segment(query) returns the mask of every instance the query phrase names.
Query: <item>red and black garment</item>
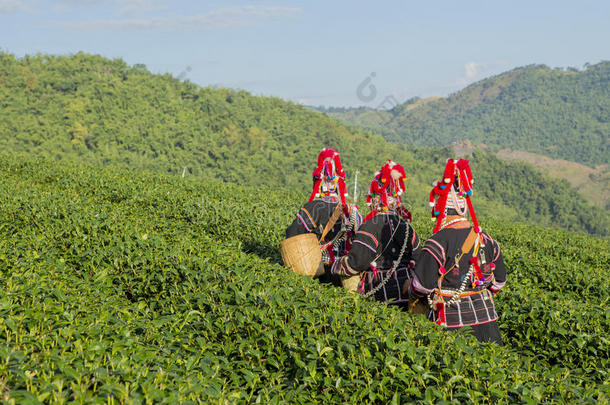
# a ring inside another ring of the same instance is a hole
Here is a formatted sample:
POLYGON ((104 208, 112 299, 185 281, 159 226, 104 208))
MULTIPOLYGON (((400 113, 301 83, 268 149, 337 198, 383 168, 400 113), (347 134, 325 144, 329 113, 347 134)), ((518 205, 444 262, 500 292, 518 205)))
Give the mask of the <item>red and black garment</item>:
POLYGON ((430 312, 430 318, 437 323, 448 328, 457 328, 467 326, 473 327, 475 335, 482 341, 495 341, 501 344, 501 338, 496 322, 498 315, 495 309, 493 295, 506 284, 506 271, 503 261, 499 244, 486 233, 480 232, 479 260, 472 260, 476 245, 471 248, 469 252, 462 254, 462 247, 473 229, 472 227, 455 228, 447 227, 434 234, 425 243, 414 271, 410 286, 410 294, 416 297, 433 297, 446 303, 459 291, 461 296, 450 305, 440 305, 430 312), (440 295, 438 285, 441 278, 440 295), (471 269, 473 263, 477 264, 471 269))
POLYGON ((286 229, 286 238, 306 233, 313 233, 320 239, 324 229, 331 218, 338 204, 341 204, 341 215, 321 243, 322 260, 328 273, 321 277, 322 282, 329 281, 336 285, 341 285, 340 278, 330 275, 329 271, 332 264, 349 250, 353 233, 362 222, 357 206, 347 202, 347 191, 345 183, 345 171, 343 170, 339 154, 335 149, 325 148, 318 155, 316 167, 312 174, 313 186, 309 201, 301 208, 292 224, 286 229))
POLYGON ((420 249, 419 239, 411 226, 404 218, 393 211, 379 213, 363 223, 355 234, 350 252, 332 267, 331 273, 342 276, 350 276, 361 274, 360 293, 365 294, 377 287, 386 277, 394 262, 399 256, 406 238, 406 248, 400 263, 396 267, 388 282, 374 294, 375 300, 392 304, 405 305, 409 297, 402 292, 402 287, 409 279, 412 265, 412 261, 416 259, 420 249))
MULTIPOLYGON (((305 204, 299 211, 291 225, 286 230, 286 238, 306 233, 313 233, 320 238, 326 225, 330 219, 338 203, 336 198, 332 200, 324 199, 314 200, 305 204)), ((350 224, 346 224, 341 219, 337 221, 325 237, 326 242, 334 239, 341 230, 343 225, 352 226, 351 222, 361 223, 362 219, 356 208, 348 203, 348 209, 350 216, 355 218, 355 222, 350 220, 350 224)))
MULTIPOLYGON (((321 277, 321 282, 330 282, 338 286, 341 285, 340 278, 330 275, 330 266, 348 251, 351 245, 351 238, 355 229, 362 223, 362 217, 355 206, 348 204, 347 206, 350 216, 349 221, 342 215, 327 234, 324 241, 321 241, 325 247, 322 252, 323 262, 327 271, 325 275, 321 277)), ((291 225, 286 230, 286 238, 306 233, 314 233, 319 240, 326 225, 329 221, 338 204, 340 204, 336 198, 328 199, 315 200, 307 203, 300 209, 291 225)))

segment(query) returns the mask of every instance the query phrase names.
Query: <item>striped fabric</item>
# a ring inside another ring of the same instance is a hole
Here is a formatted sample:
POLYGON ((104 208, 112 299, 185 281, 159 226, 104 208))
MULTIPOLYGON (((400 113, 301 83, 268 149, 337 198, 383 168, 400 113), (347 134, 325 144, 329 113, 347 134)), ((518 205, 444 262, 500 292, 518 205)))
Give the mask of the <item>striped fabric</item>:
MULTIPOLYGON (((450 306, 445 305, 446 328, 453 328, 478 325, 488 323, 498 319, 498 315, 495 310, 493 295, 489 290, 484 290, 479 294, 461 298, 459 302, 450 306)), ((436 314, 436 312, 431 313, 436 314)))
POLYGON ((372 242, 371 245, 373 245, 375 249, 377 248, 379 243, 378 242, 377 238, 372 234, 361 230, 357 232, 357 235, 362 235, 366 237, 372 242))
POLYGON ((360 240, 354 240, 353 243, 356 244, 360 244, 370 250, 374 253, 376 253, 376 249, 365 242, 360 240))
MULTIPOLYGON (((407 292, 402 292, 404 284, 410 280, 410 275, 409 270, 405 267, 396 270, 386 284, 378 291, 374 295, 375 300, 391 304, 407 304, 409 296, 407 292)), ((366 272, 361 282, 361 291, 365 294, 372 290, 382 282, 386 277, 388 270, 383 270, 379 269, 378 272, 370 271, 366 272)))
POLYGON ((431 238, 425 242, 423 250, 427 252, 438 262, 439 266, 444 266, 446 261, 446 255, 444 247, 437 241, 431 238))
POLYGON ((486 245, 491 243, 493 250, 493 259, 490 261, 494 262, 497 261, 501 254, 501 250, 499 245, 498 242, 493 239, 487 234, 483 232, 482 235, 483 240, 483 244, 486 245))
POLYGON ((317 224, 316 224, 308 210, 305 208, 301 208, 301 209, 297 215, 297 217, 303 225, 308 232, 312 231, 316 228, 317 224))
POLYGON ((350 266, 348 262, 348 256, 343 256, 340 260, 336 260, 333 264, 330 271, 332 274, 341 276, 350 277, 360 274, 350 266))

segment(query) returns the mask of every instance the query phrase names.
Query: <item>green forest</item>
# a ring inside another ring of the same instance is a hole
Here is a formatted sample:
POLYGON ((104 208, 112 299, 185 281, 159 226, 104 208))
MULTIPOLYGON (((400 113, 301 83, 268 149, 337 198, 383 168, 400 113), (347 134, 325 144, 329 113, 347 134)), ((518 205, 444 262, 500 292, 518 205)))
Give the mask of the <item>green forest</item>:
MULTIPOLYGON (((318 152, 326 146, 339 150, 348 175, 348 189, 352 191, 354 173, 359 170, 361 198, 374 172, 389 157, 401 163, 408 172, 408 203, 419 215, 426 215, 427 194, 431 183, 440 175, 444 162, 453 152, 447 148, 389 143, 373 131, 347 127, 338 120, 277 98, 253 96, 244 91, 200 86, 179 80, 169 75, 152 74, 142 65, 129 66, 125 62, 82 53, 66 56, 37 55, 20 58, 0 52, 0 145, 4 151, 29 154, 59 160, 67 160, 171 175, 213 179, 229 183, 290 188, 306 194, 311 186, 311 172, 318 152)), ((609 235, 610 221, 608 213, 594 208, 575 193, 566 182, 549 178, 526 164, 504 162, 490 155, 478 152, 471 157, 477 181, 478 208, 481 214, 579 232, 609 235)))
POLYGON ((493 151, 504 148, 533 152, 581 163, 591 166, 610 164, 610 61, 592 65, 586 64, 582 71, 574 69, 553 69, 543 65, 534 65, 520 68, 477 82, 445 98, 438 97, 426 99, 413 98, 387 111, 378 111, 365 108, 346 110, 332 108, 323 110, 347 123, 379 131, 390 141, 421 145, 436 145, 445 146, 457 141, 470 140, 476 145, 484 144, 493 151))

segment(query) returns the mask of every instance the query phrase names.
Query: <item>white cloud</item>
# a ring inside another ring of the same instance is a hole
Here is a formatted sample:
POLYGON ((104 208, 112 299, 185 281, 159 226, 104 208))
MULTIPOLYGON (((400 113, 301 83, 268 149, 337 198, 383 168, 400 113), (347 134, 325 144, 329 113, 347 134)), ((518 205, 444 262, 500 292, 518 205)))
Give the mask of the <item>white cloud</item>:
POLYGON ((101 20, 94 20, 71 24, 66 24, 67 27, 81 29, 85 28, 140 29, 183 30, 205 30, 223 28, 237 28, 249 26, 258 21, 265 20, 270 20, 293 17, 301 12, 300 8, 257 6, 241 6, 213 10, 208 12, 189 16, 159 16, 144 18, 101 20))
POLYGON ((24 3, 20 0, 0 0, 0 13, 9 13, 13 12, 26 10, 27 8, 24 3))
POLYGON ((494 61, 490 61, 483 63, 473 61, 467 62, 464 66, 464 75, 456 81, 455 85, 461 86, 465 86, 475 81, 480 80, 496 72, 499 68, 503 68, 507 66, 508 62, 505 60, 496 60, 494 61))
POLYGON ((485 71, 487 70, 488 64, 471 61, 464 64, 465 73, 463 77, 458 80, 458 85, 466 85, 470 83, 478 77, 485 71))

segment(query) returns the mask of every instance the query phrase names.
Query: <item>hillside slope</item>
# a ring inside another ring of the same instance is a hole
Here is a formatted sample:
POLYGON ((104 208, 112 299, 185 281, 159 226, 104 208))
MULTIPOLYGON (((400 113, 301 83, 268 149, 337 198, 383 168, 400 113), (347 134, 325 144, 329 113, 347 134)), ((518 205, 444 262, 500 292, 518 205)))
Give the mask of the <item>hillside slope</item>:
POLYGON ((553 159, 542 155, 520 151, 513 151, 506 149, 500 151, 495 155, 502 159, 514 161, 514 160, 527 162, 553 177, 567 180, 573 188, 577 190, 586 200, 595 205, 610 212, 610 170, 608 170, 608 165, 601 165, 596 168, 592 168, 575 162, 571 162, 563 159, 553 159))
POLYGON ((523 67, 477 82, 445 98, 413 99, 388 111, 377 111, 358 109, 330 114, 348 123, 378 130, 389 140, 424 145, 448 145, 457 141, 470 140, 476 145, 484 144, 494 151, 501 149, 521 150, 595 166, 608 163, 610 159, 610 61, 588 66, 582 71, 554 69, 541 65, 523 67))
MULTIPOLYGON (((389 143, 370 132, 348 128, 336 120, 277 98, 255 97, 243 91, 200 87, 165 75, 153 75, 140 65, 130 67, 122 61, 84 54, 69 56, 41 55, 19 59, 0 52, 0 146, 3 150, 40 156, 172 174, 216 179, 231 183, 288 187, 307 191, 311 186, 311 171, 317 155, 324 146, 339 149, 348 175, 349 191, 353 191, 353 177, 357 169, 360 173, 360 197, 364 197, 371 175, 390 157, 404 165, 408 175, 408 197, 414 209, 425 211, 428 186, 439 175, 445 160, 453 153, 448 149, 413 147, 389 143)), ((573 193, 567 184, 547 180, 530 167, 510 165, 508 169, 512 171, 511 186, 498 193, 491 184, 482 181, 478 187, 481 213, 534 222, 581 232, 608 234, 610 228, 608 215, 598 218, 594 209, 573 193), (527 194, 521 193, 523 189, 537 191, 527 194)), ((478 172, 488 171, 492 177, 507 170, 495 160, 481 157, 486 163, 478 172)))
MULTIPOLYGON (((446 402, 606 403, 609 399, 610 355, 607 270, 610 263, 606 240, 481 218, 482 226, 501 242, 509 279, 507 286, 496 296, 506 348, 483 344, 463 333, 446 333, 427 320, 300 277, 279 264, 278 243, 303 198, 299 195, 269 187, 245 187, 201 179, 171 176, 1 154, 0 165, 0 281, 1 370, 0 399, 10 403, 64 402, 111 403, 259 402, 263 403, 446 402)), ((426 238, 430 222, 424 217, 414 223, 419 235, 426 238)))
POLYGON ((74 158, 92 163, 117 164, 128 167, 180 174, 185 166, 187 174, 247 184, 269 184, 297 186, 310 182, 312 163, 321 149, 329 145, 338 149, 351 172, 356 169, 372 173, 389 153, 407 164, 414 162, 412 155, 395 146, 390 146, 381 138, 358 131, 351 132, 337 121, 276 98, 253 96, 243 91, 219 88, 203 88, 167 75, 153 75, 140 65, 130 67, 122 61, 84 54, 62 57, 44 55, 19 59, 0 53, 0 145, 4 150, 21 151, 59 159, 74 158))

